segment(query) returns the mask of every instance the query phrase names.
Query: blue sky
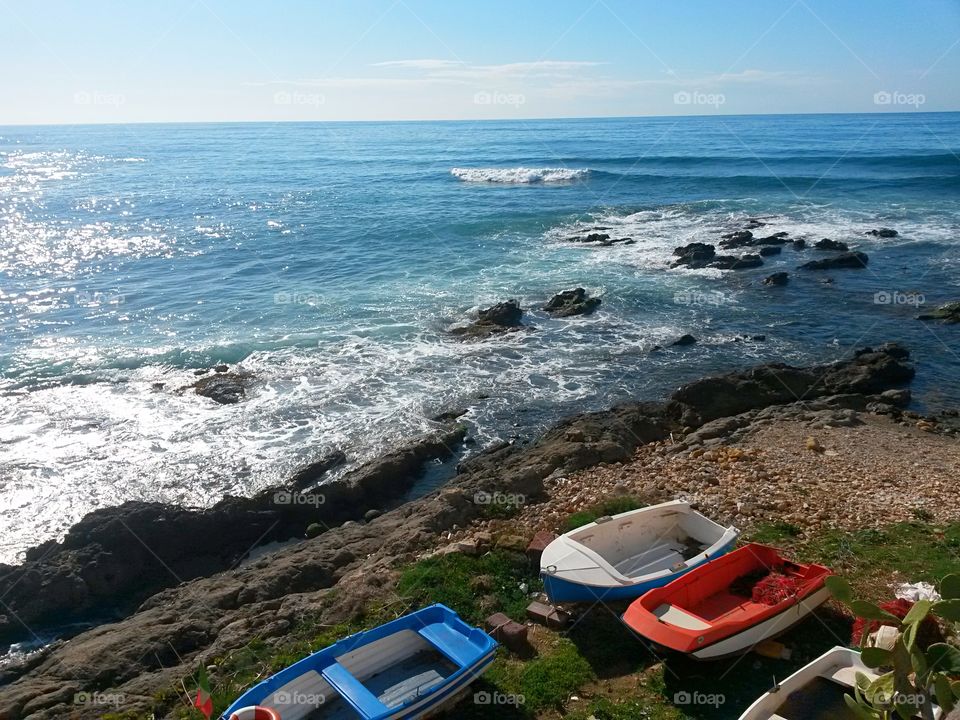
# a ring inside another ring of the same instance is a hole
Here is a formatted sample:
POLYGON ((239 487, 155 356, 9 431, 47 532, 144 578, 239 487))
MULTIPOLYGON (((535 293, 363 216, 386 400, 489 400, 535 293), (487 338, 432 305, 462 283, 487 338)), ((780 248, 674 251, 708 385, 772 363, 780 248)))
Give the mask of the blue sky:
POLYGON ((960 0, 688 0, 681 2, 626 0, 333 0, 257 2, 242 0, 165 0, 161 2, 86 0, 0 0, 0 124, 109 122, 447 119, 821 112, 932 111, 960 109, 960 0))

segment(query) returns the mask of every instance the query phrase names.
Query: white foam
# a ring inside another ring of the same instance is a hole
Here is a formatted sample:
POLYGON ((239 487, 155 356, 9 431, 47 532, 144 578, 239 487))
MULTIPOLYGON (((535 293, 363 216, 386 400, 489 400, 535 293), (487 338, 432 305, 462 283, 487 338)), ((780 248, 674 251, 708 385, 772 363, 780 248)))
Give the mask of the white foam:
POLYGON ((564 168, 538 168, 516 167, 514 168, 452 168, 450 173, 459 179, 468 182, 512 184, 556 183, 570 182, 586 178, 590 174, 590 169, 564 168))

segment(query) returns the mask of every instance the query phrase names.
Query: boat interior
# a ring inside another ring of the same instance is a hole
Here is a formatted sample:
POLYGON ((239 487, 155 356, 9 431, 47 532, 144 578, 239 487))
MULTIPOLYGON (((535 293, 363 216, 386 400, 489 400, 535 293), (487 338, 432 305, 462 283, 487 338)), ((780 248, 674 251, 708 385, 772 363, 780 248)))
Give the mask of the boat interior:
POLYGON ((752 587, 773 569, 790 579, 795 579, 797 588, 803 588, 806 584, 824 574, 823 569, 817 566, 802 565, 782 560, 771 547, 753 546, 753 552, 739 552, 725 557, 723 562, 712 563, 704 566, 695 579, 689 581, 671 598, 672 602, 662 604, 652 611, 657 618, 674 626, 695 631, 726 623, 748 623, 750 619, 770 610, 771 604, 754 601, 751 596, 752 587))
POLYGON ((708 550, 722 537, 727 529, 686 508, 659 514, 646 513, 642 515, 627 514, 598 520, 596 524, 571 534, 571 539, 594 551, 622 575, 631 579, 683 566, 687 561, 708 550))
POLYGON ((279 711, 284 720, 355 720, 362 717, 376 716, 414 701, 443 683, 461 667, 439 650, 432 640, 440 641, 448 651, 462 648, 464 664, 469 664, 477 649, 467 639, 445 625, 438 623, 416 630, 403 630, 333 658, 324 657, 261 702, 279 711), (347 696, 362 709, 362 716, 346 701, 347 696))

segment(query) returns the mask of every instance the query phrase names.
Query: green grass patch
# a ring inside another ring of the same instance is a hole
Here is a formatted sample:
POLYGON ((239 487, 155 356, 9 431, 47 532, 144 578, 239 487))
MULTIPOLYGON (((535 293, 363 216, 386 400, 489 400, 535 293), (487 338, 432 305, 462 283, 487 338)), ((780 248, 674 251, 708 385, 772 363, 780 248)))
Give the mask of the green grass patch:
POLYGON ((768 523, 764 523, 758 526, 750 535, 750 541, 759 543, 775 545, 779 542, 790 541, 799 536, 801 529, 795 525, 782 521, 768 523))
POLYGON ((595 676, 589 663, 579 652, 574 644, 567 638, 558 638, 552 647, 531 660, 501 659, 487 673, 487 680, 503 694, 523 699, 519 706, 525 714, 534 714, 545 709, 559 709, 582 687, 593 680, 595 676))
POLYGON ((469 556, 459 553, 436 556, 419 561, 402 572, 397 590, 400 596, 419 606, 440 602, 451 608, 469 622, 482 626, 484 619, 494 612, 503 612, 515 620, 522 621, 525 617, 525 610, 530 601, 529 594, 542 589, 538 568, 534 567, 523 553, 497 550, 478 557, 469 556))
POLYGON ((595 521, 601 517, 610 516, 644 507, 650 503, 634 496, 612 496, 595 505, 570 515, 565 522, 565 533, 595 521))

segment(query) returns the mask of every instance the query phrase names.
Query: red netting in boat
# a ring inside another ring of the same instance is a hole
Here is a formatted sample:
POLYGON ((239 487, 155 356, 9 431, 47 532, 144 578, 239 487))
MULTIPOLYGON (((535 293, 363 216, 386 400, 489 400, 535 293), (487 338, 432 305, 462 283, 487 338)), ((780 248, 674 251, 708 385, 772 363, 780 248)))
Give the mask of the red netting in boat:
POLYGON ((781 602, 796 595, 800 585, 800 581, 794 577, 786 575, 774 569, 754 583, 751 594, 752 602, 760 603, 771 606, 781 602))
MULTIPOLYGON (((941 643, 945 641, 943 634, 937 621, 933 616, 928 615, 921 624, 917 637, 917 644, 924 650, 934 643, 941 643)), ((862 618, 856 618, 853 626, 851 644, 859 646, 864 635, 875 632, 883 625, 896 625, 891 621, 869 621, 862 618)), ((905 599, 896 599, 880 604, 880 608, 899 618, 903 619, 915 603, 905 599)))

